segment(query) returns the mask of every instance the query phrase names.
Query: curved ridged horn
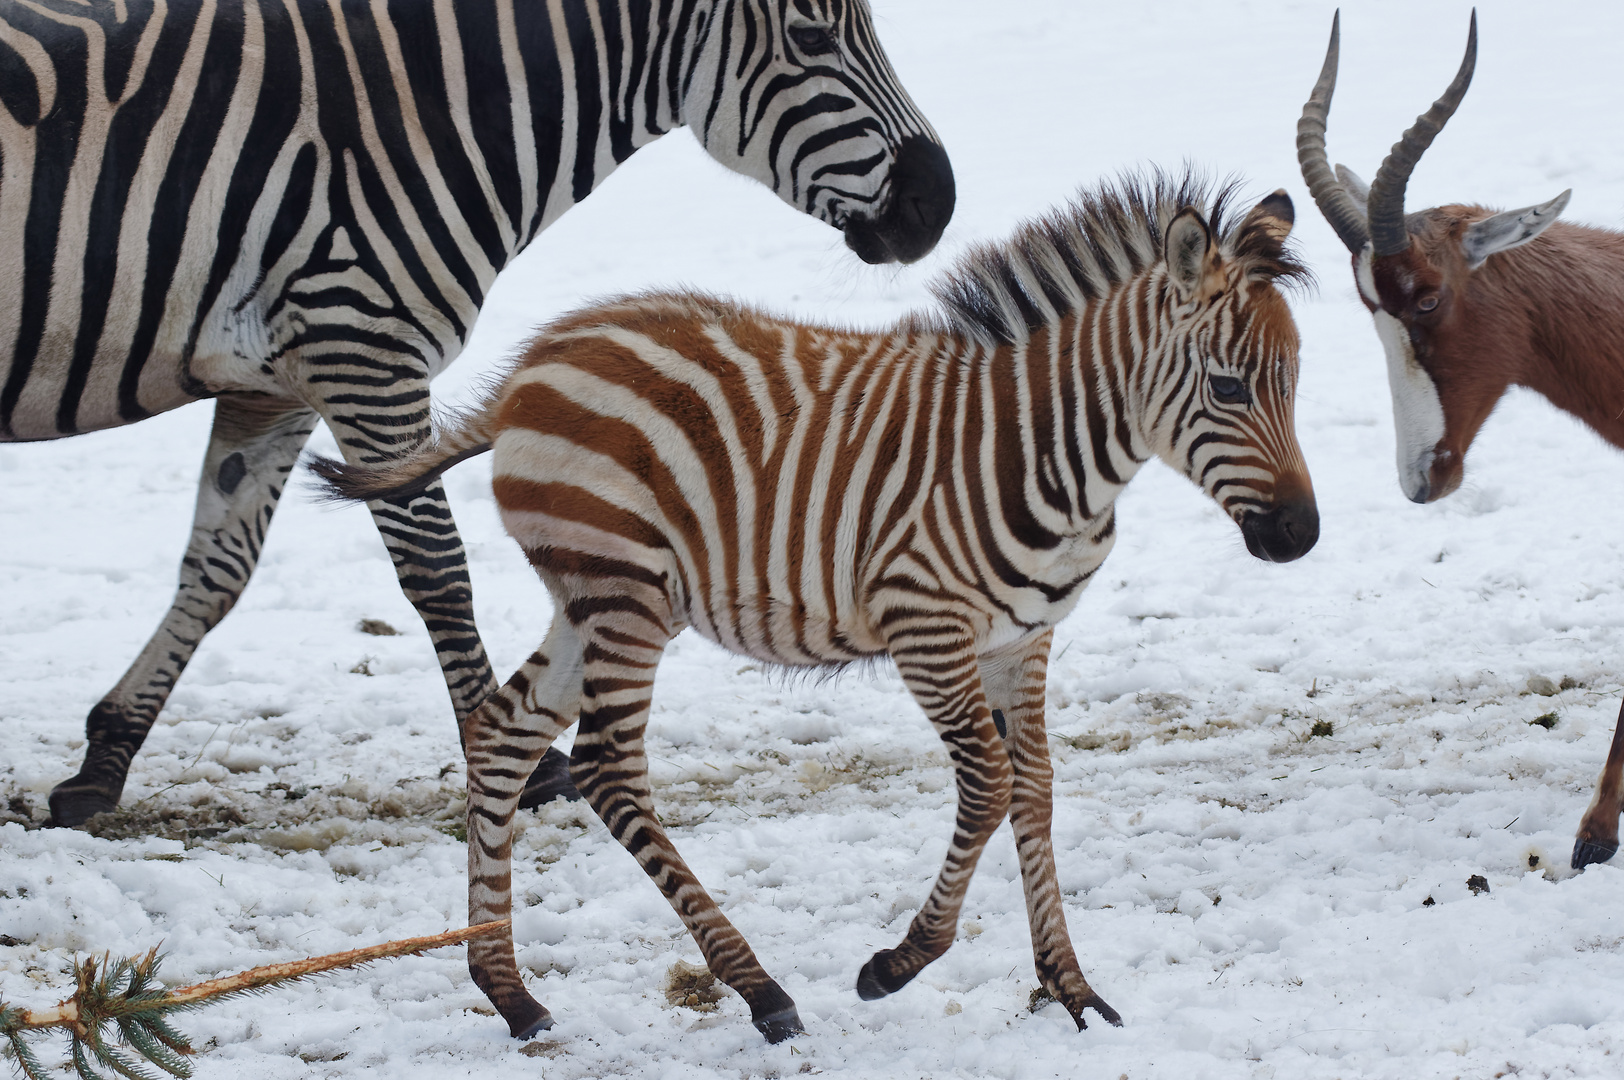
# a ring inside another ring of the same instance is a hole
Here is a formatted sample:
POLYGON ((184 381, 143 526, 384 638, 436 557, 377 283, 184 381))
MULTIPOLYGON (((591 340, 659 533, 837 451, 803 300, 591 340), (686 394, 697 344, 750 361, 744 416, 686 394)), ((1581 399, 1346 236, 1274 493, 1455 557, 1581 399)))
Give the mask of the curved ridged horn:
POLYGON ((1297 153, 1303 177, 1317 206, 1350 252, 1356 255, 1370 239, 1364 215, 1339 183, 1327 160, 1325 137, 1328 113, 1336 82, 1339 54, 1339 9, 1334 17, 1327 53, 1319 78, 1303 110, 1297 128, 1297 153))
POLYGON ((1408 180, 1417 162, 1458 107, 1470 84, 1474 72, 1477 48, 1476 13, 1473 9, 1466 52, 1457 74, 1444 93, 1426 113, 1422 114, 1393 147, 1371 183, 1368 203, 1369 231, 1376 257, 1402 253, 1411 243, 1404 223, 1404 197, 1408 180))

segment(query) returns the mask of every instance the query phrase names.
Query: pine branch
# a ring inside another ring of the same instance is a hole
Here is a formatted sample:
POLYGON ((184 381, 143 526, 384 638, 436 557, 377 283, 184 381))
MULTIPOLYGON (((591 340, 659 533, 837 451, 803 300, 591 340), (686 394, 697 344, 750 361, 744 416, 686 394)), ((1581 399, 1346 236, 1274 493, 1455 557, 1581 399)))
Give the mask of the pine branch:
POLYGON ((504 920, 438 934, 389 942, 360 949, 260 967, 166 992, 156 979, 161 958, 155 948, 141 957, 115 960, 91 957, 75 962, 75 993, 54 1007, 34 1011, 0 1004, 0 1040, 23 1080, 46 1080, 46 1070, 25 1040, 40 1033, 62 1028, 71 1034, 70 1058, 81 1080, 108 1080, 109 1073, 132 1080, 157 1080, 141 1063, 149 1062, 174 1077, 189 1077, 193 1071, 185 1056, 194 1052, 187 1038, 166 1022, 166 1014, 198 1008, 217 1000, 259 992, 314 975, 457 944, 498 933, 509 925, 504 920), (117 1041, 134 1054, 109 1043, 108 1024, 115 1026, 117 1041))

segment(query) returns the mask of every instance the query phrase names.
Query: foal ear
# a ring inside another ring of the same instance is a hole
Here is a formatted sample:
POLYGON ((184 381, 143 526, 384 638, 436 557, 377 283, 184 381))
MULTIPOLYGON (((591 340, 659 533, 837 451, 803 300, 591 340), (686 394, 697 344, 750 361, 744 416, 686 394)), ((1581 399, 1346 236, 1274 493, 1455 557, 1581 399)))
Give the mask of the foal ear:
POLYGON ((1164 256, 1170 279, 1180 303, 1188 303, 1201 295, 1204 282, 1217 271, 1218 256, 1208 223, 1194 207, 1186 207, 1175 215, 1167 228, 1164 246, 1164 256))
POLYGON ((1547 203, 1518 210, 1504 212, 1474 223, 1466 229, 1462 244, 1468 270, 1477 270, 1490 255, 1517 247, 1536 238, 1555 221, 1572 196, 1569 188, 1547 203))
POLYGON ((1278 189, 1262 200, 1249 212, 1241 224, 1240 231, 1243 236, 1255 229, 1260 231, 1276 244, 1283 243, 1290 233, 1294 223, 1294 207, 1291 199, 1284 189, 1278 189))

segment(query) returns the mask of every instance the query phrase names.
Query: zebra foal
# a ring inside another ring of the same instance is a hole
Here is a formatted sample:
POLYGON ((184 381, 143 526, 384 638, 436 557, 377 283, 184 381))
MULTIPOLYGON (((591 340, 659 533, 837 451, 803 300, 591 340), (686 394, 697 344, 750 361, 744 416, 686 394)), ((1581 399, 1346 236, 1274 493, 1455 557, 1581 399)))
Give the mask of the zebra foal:
MULTIPOLYGON (((192 530, 171 608, 125 675, 89 713, 84 764, 49 796, 53 822, 73 826, 118 805, 131 762, 196 649, 247 588, 290 471, 317 422, 326 422, 352 463, 396 458, 430 434, 429 382, 462 351, 498 271, 641 146, 685 124, 714 159, 767 185, 788 204, 843 231, 848 247, 867 262, 914 261, 935 245, 954 209, 954 180, 945 151, 892 70, 861 0, 0 0, 0 323, 0 442, 52 439, 130 423, 205 398, 217 401, 192 530)), ((381 499, 370 508, 404 591, 428 627, 459 723, 496 686, 474 618, 466 556, 443 489, 430 484, 404 500, 381 499)), ((567 786, 559 753, 538 770, 532 800, 567 786)))
MULTIPOLYGON (((570 771, 581 793, 675 907, 714 973, 747 1000, 756 1026, 773 1042, 801 1030, 794 1006, 683 862, 656 819, 642 746, 656 668, 666 643, 686 625, 732 650, 773 664, 826 666, 887 654, 951 753, 959 803, 953 841, 937 883, 898 947, 876 953, 857 977, 865 1000, 896 992, 950 945, 967 884, 985 843, 1007 813, 1016 834, 1039 980, 1083 1028, 1085 1008, 1120 1022, 1085 980, 1067 933, 1050 840, 1051 772, 1044 727, 1045 676, 1053 626, 1069 612, 1115 542, 1114 499, 1145 461, 1156 456, 1196 482, 1237 522, 1253 555, 1282 562, 1303 556, 1318 539, 1318 514, 1292 423, 1299 338, 1278 284, 1307 274, 1284 246, 1294 213, 1279 191, 1230 224, 1223 219, 1234 192, 1157 174, 1105 187, 971 255, 935 289, 945 310, 874 333, 806 325, 689 292, 626 297, 575 313, 544 329, 489 398, 412 457, 372 468, 316 463, 336 494, 352 499, 404 496, 455 462, 493 448, 495 493, 506 525, 552 593, 555 615, 544 645, 473 715, 468 726, 469 919, 480 923, 510 914, 511 823, 526 776, 557 735, 579 720, 570 771)), ((470 944, 470 972, 520 1038, 552 1025, 549 1014, 520 984, 511 938, 470 944)))

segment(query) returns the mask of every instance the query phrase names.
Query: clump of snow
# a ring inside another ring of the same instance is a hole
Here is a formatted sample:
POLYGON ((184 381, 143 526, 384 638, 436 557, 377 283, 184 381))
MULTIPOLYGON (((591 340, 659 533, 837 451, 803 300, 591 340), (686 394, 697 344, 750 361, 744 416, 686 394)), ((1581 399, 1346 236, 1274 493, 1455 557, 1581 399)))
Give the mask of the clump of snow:
MULTIPOLYGON (((668 1001, 671 972, 699 956, 664 900, 588 811, 558 803, 523 815, 515 850, 518 963, 559 1024, 521 1049, 468 978, 459 949, 338 975, 187 1017, 201 1077, 668 1076, 1393 1078, 1612 1075, 1624 1053, 1624 865, 1567 870, 1572 834, 1603 759, 1624 682, 1624 512, 1610 495, 1624 459, 1542 401, 1514 392, 1479 436, 1462 493, 1422 509, 1398 491, 1384 362, 1339 244, 1306 199, 1293 158, 1294 120, 1322 59, 1330 9, 1238 8, 1174 0, 1142 5, 875 0, 892 59, 953 154, 961 201, 941 254, 910 270, 856 268, 833 233, 709 162, 686 133, 653 144, 545 235, 496 288, 471 348, 438 389, 455 400, 534 326, 593 295, 682 281, 812 316, 874 324, 925 302, 923 283, 944 260, 1127 164, 1189 160, 1290 191, 1321 292, 1293 298, 1305 342, 1298 425, 1323 512, 1320 547, 1290 567, 1252 561, 1232 525, 1183 480, 1151 466, 1121 501, 1118 548, 1057 640, 1049 693, 1060 881, 1084 972, 1127 1023, 1082 1032, 1036 989, 1014 845, 1002 833, 979 866, 955 947, 896 996, 864 1004, 852 987, 868 955, 895 944, 926 894, 951 834, 953 784, 946 757, 892 671, 789 681, 685 636, 662 665, 649 746, 659 811, 691 864, 798 1004, 809 1034, 769 1048, 730 993, 708 1014, 668 1001)), ((60 999, 74 953, 165 948, 174 981, 460 925, 466 917, 460 752, 438 668, 365 512, 319 509, 295 482, 246 598, 199 652, 134 766, 121 810, 81 831, 41 830, 48 790, 78 767, 85 715, 145 641, 166 605, 187 530, 210 412, 206 405, 72 441, 0 448, 7 497, 0 505, 0 997, 32 1005, 60 999)), ((1516 4, 1483 3, 1480 68, 1466 103, 1410 184, 1413 206, 1463 200, 1518 207, 1574 186, 1569 218, 1617 228, 1624 199, 1624 149, 1597 124, 1624 111, 1615 55, 1624 9, 1591 2, 1533 23, 1516 4)), ((1457 64, 1466 14, 1383 1, 1344 12, 1342 80, 1330 124, 1331 155, 1366 175, 1457 64)), ((446 477, 471 557, 481 628, 499 671, 510 671, 542 638, 547 597, 498 524, 481 460, 446 477)))

